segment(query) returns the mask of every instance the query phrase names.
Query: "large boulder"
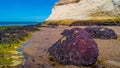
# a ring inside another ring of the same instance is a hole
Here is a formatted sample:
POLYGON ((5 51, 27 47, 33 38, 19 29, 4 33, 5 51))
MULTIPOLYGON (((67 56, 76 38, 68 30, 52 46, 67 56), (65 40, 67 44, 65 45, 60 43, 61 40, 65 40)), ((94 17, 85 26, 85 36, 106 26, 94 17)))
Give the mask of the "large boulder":
POLYGON ((60 33, 64 36, 59 40, 51 47, 50 47, 48 51, 53 59, 62 64, 69 65, 83 66, 84 65, 86 66, 94 64, 96 62, 98 55, 98 48, 96 43, 92 38, 87 32, 80 28, 74 28, 70 30, 67 29, 62 32, 64 33, 60 33))
POLYGON ((114 30, 103 27, 86 27, 84 30, 91 34, 92 37, 98 39, 96 38, 105 39, 117 39, 117 36, 115 32, 114 31, 114 30))

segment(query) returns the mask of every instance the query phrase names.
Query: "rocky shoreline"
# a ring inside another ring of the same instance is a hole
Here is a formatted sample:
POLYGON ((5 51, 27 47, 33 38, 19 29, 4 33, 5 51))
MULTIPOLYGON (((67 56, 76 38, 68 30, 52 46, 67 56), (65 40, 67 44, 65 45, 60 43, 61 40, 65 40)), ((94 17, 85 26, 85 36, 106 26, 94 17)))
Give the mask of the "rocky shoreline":
POLYGON ((42 24, 45 25, 61 25, 65 26, 63 25, 70 26, 120 26, 120 19, 118 18, 114 18, 112 19, 106 19, 98 20, 96 19, 84 20, 71 19, 59 20, 47 20, 42 24))
MULTIPOLYGON (((42 31, 38 31, 34 33, 31 40, 32 40, 30 44, 29 45, 24 47, 23 50, 24 48, 24 53, 28 54, 29 56, 26 60, 25 64, 22 66, 25 68, 34 68, 32 67, 37 68, 72 68, 70 67, 75 68, 93 68, 91 67, 98 68, 96 67, 101 68, 105 67, 108 68, 112 67, 116 68, 119 68, 119 65, 120 61, 119 63, 120 48, 119 43, 120 45, 120 41, 116 39, 94 39, 98 45, 99 51, 99 55, 98 60, 96 64, 92 66, 82 66, 66 65, 60 64, 52 59, 48 54, 48 49, 57 41, 63 36, 59 34, 62 32, 63 32, 64 29, 69 29, 77 27, 81 28, 85 28, 87 26, 74 26, 70 27, 66 26, 58 26, 54 28, 48 27, 42 27, 38 28, 42 31), (115 64, 116 63, 118 64, 115 64)), ((103 26, 110 29, 113 29, 117 35, 118 36, 120 36, 120 30, 119 32, 120 27, 118 26, 103 26)))
MULTIPOLYGON (((13 28, 9 28, 5 30, 5 34, 7 31, 7 36, 10 32, 10 35, 7 37, 14 35, 13 33, 16 33, 16 31, 19 37, 19 31, 22 32, 26 31, 29 32, 33 32, 32 35, 31 39, 27 39, 29 43, 26 42, 24 45, 22 41, 22 45, 23 44, 22 48, 23 54, 24 52, 27 56, 28 57, 23 57, 23 56, 18 58, 18 57, 14 59, 19 59, 19 61, 20 63, 20 58, 24 64, 19 63, 20 64, 21 65, 10 67, 12 68, 62 68, 71 68, 69 67, 76 68, 88 68, 95 67, 93 68, 102 67, 112 67, 119 68, 120 66, 119 67, 120 61, 119 63, 120 48, 119 43, 120 45, 120 39, 119 41, 120 33, 120 27, 118 26, 101 26, 108 29, 112 29, 116 34, 117 35, 117 39, 107 38, 109 39, 94 38, 94 39, 98 46, 99 52, 98 60, 97 61, 95 65, 89 66, 82 66, 66 65, 60 64, 52 59, 48 53, 48 49, 57 41, 62 37, 61 33, 66 29, 78 28, 82 28, 83 29, 88 27, 86 26, 74 26, 68 27, 70 26, 57 25, 53 26, 53 25, 46 26, 42 27, 44 26, 34 25, 36 26, 30 25, 32 26, 26 26, 13 28), (34 32, 35 30, 37 32, 34 32), (24 63, 23 61, 24 58, 24 63), (39 30, 41 31, 38 31, 39 30)), ((15 50, 11 53, 15 53, 16 49, 12 48, 17 45, 19 44, 17 43, 18 44, 13 44, 15 45, 9 48, 13 49, 15 50)), ((4 64, 2 67, 8 67, 10 66, 4 64)), ((97 26, 89 26, 96 29, 97 26)), ((103 30, 105 29, 100 29, 100 31, 103 30)), ((21 46, 17 46, 17 48, 19 47, 21 46)), ((0 56, 2 59, 3 57, 2 55, 2 57, 0 56)), ((18 64, 18 62, 14 62, 16 63, 18 64)), ((3 55, 5 55, 4 52, 3 55)), ((9 60, 5 61, 8 62, 8 61, 9 60)), ((0 36, 3 37, 5 36, 0 36)), ((19 39, 18 36, 17 38, 19 39)), ((4 42, 7 43, 9 42, 4 42)), ((22 34, 24 34, 23 32, 22 34)), ((107 37, 106 35, 105 37, 107 37)), ((9 49, 8 51, 10 51, 9 49)), ((6 54, 8 54, 7 52, 6 54)), ((18 54, 17 52, 16 54, 18 54)), ((6 58, 5 56, 4 58, 6 58)))
POLYGON ((31 32, 38 31, 38 29, 36 25, 30 25, 26 26, 13 26, 15 27, 11 26, 1 26, 0 35, 0 67, 4 67, 15 66, 19 64, 23 63, 23 58, 24 58, 21 54, 21 53, 18 48, 22 45, 22 43, 29 39, 31 36, 31 32))

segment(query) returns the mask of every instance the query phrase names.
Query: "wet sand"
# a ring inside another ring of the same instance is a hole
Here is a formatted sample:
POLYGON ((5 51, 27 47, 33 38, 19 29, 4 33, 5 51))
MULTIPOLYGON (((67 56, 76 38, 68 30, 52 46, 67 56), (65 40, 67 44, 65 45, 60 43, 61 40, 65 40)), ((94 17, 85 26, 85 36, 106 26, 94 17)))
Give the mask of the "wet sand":
MULTIPOLYGON (((24 53, 25 53, 30 56, 28 56, 25 60, 24 67, 25 68, 92 68, 90 67, 79 67, 71 65, 63 65, 55 62, 51 60, 50 60, 47 50, 48 52, 48 48, 50 47, 62 37, 63 36, 59 34, 65 29, 70 29, 75 27, 62 26, 58 26, 60 27, 52 28, 44 27, 40 27, 40 31, 38 31, 34 33, 33 34, 32 39, 30 40, 31 42, 26 46, 24 46, 24 53)), ((99 39, 95 39, 96 43, 97 42, 99 50, 98 65, 99 68, 102 68, 104 66, 107 68, 112 68, 112 67, 116 68, 120 68, 120 41, 114 39, 106 40, 99 39)), ((120 27, 118 26, 107 26, 107 28, 109 28, 113 29, 116 33, 116 34, 120 36, 120 27)), ((79 26, 80 28, 84 28, 86 26, 82 27, 84 26, 79 26)))

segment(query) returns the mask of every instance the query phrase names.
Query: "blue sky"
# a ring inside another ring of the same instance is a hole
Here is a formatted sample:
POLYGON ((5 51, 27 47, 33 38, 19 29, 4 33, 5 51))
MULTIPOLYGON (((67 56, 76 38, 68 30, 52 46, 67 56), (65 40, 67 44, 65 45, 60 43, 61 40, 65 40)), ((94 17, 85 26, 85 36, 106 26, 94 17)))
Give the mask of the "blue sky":
POLYGON ((58 0, 0 0, 0 21, 19 21, 30 22, 34 22, 43 21, 50 15, 52 7, 53 7, 54 3, 55 2, 58 0))

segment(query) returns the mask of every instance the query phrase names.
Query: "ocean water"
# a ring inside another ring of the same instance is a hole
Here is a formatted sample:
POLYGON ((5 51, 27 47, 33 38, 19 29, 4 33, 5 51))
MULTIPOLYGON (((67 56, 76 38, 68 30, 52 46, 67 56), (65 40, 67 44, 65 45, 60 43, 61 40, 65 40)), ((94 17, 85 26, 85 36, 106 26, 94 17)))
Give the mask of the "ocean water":
POLYGON ((0 26, 17 26, 30 25, 41 24, 43 22, 0 22, 0 26))

